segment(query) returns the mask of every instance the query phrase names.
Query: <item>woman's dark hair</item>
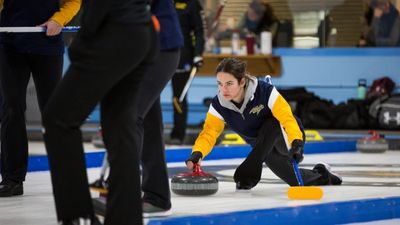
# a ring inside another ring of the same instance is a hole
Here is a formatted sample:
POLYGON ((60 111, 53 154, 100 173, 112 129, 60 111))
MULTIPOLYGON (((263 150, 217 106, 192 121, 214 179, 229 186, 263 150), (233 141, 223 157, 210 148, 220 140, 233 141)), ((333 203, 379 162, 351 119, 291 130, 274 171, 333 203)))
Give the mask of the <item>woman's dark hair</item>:
POLYGON ((225 72, 231 74, 240 82, 242 78, 249 79, 250 77, 247 71, 247 66, 245 62, 235 58, 225 58, 219 63, 216 69, 216 73, 221 72, 225 72))

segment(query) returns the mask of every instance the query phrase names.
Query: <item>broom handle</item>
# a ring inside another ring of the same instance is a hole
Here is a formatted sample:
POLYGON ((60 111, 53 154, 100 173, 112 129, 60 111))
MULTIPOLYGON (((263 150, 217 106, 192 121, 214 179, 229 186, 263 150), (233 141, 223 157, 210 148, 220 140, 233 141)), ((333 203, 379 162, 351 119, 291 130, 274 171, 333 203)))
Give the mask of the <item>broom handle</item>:
POLYGON ((211 39, 210 38, 214 32, 218 24, 219 20, 220 17, 227 1, 228 0, 223 0, 220 4, 212 21, 210 30, 207 33, 207 39, 211 39))
POLYGON ((182 92, 179 98, 179 103, 181 103, 185 97, 190 86, 197 71, 197 67, 195 66, 193 66, 192 70, 191 70, 189 78, 186 83, 182 92))
MULTIPOLYGON (((0 27, 0 32, 5 33, 26 33, 41 32, 45 32, 46 30, 46 28, 45 27, 37 26, 35 27, 0 27)), ((78 26, 68 26, 62 28, 62 32, 76 32, 81 28, 78 26)))
POLYGON ((299 169, 296 160, 293 159, 293 166, 296 177, 298 181, 299 186, 304 186, 303 180, 299 169))
POLYGON ((100 180, 104 181, 105 176, 106 172, 106 171, 108 168, 109 167, 108 156, 107 152, 105 152, 104 156, 101 170, 100 175, 100 180))

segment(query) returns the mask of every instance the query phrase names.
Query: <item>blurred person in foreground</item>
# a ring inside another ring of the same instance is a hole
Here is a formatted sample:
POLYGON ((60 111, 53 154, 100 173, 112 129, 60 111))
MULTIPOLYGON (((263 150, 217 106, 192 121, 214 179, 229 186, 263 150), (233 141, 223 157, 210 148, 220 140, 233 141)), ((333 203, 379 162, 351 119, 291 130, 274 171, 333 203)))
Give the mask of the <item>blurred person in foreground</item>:
POLYGON ((80 128, 99 101, 100 105, 102 132, 110 166, 105 225, 143 225, 142 212, 142 204, 139 166, 140 162, 139 151, 135 136, 137 115, 138 89, 143 78, 149 67, 154 61, 159 51, 158 36, 152 21, 147 0, 104 0, 88 1, 84 0, 83 5, 83 13, 81 19, 81 28, 72 43, 69 52, 71 63, 63 79, 54 92, 45 109, 43 116, 44 138, 49 161, 57 218, 62 225, 79 224, 79 220, 94 225, 100 224, 94 213, 89 187, 85 161, 85 156, 80 128))

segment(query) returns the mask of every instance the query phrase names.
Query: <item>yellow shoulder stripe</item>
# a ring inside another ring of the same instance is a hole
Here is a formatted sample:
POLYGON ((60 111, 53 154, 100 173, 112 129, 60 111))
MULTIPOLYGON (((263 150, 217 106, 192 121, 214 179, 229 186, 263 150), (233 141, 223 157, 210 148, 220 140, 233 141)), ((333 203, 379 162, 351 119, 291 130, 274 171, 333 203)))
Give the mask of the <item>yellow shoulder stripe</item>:
POLYGON ((279 94, 277 97, 275 102, 272 108, 272 113, 274 117, 278 120, 283 127, 288 136, 289 145, 291 145, 292 141, 296 139, 303 140, 303 135, 297 122, 291 110, 290 106, 284 98, 279 94))
POLYGON ((223 131, 225 126, 224 121, 215 116, 210 113, 207 113, 206 119, 203 126, 203 129, 196 140, 194 145, 192 149, 192 152, 196 151, 200 151, 202 153, 203 157, 203 158, 210 153, 216 142, 216 141, 223 131))

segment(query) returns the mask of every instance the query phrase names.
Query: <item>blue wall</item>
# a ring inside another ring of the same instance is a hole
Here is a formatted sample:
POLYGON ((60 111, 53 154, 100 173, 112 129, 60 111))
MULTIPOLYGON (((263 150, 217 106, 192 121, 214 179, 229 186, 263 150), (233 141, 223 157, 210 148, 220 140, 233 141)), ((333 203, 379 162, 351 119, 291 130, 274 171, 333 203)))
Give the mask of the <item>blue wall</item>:
MULTIPOLYGON (((273 54, 281 56, 283 72, 281 77, 273 77, 273 83, 279 88, 287 88, 299 86, 305 86, 308 90, 313 92, 320 97, 332 100, 337 103, 356 97, 358 80, 362 78, 367 79, 367 84, 371 85, 373 80, 383 76, 388 76, 396 82, 397 86, 396 92, 399 92, 400 80, 400 48, 339 48, 307 49, 278 48, 274 50, 273 54)), ((188 94, 189 100, 192 105, 195 112, 189 113, 189 123, 198 123, 204 116, 204 111, 201 107, 204 98, 214 96, 217 92, 215 77, 196 77, 188 94)), ((171 111, 172 90, 169 83, 160 96, 163 104, 165 122, 169 123, 172 120, 171 111)), ((66 56, 65 68, 69 65, 69 61, 66 56)))

